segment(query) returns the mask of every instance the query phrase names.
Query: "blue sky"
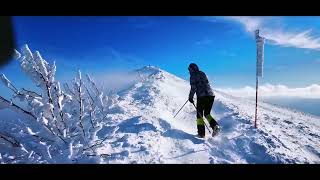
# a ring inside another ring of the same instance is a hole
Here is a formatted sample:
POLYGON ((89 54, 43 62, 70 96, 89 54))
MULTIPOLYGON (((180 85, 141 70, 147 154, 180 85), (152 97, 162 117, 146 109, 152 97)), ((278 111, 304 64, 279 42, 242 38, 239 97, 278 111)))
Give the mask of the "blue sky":
MULTIPOLYGON (((319 84, 320 73, 319 69, 320 63, 320 17, 189 17, 184 16, 172 17, 128 17, 124 16, 118 17, 49 17, 25 17, 14 17, 14 24, 18 50, 24 44, 28 44, 31 50, 39 50, 43 57, 50 62, 56 61, 57 67, 57 79, 62 80, 72 79, 77 69, 94 74, 109 73, 116 70, 130 70, 147 65, 155 65, 183 78, 188 79, 187 65, 191 62, 196 62, 209 77, 215 87, 224 88, 238 88, 246 86, 255 86, 256 48, 253 32, 256 28, 260 28, 262 35, 268 39, 265 48, 264 76, 261 83, 280 84, 290 87, 304 87, 313 84, 319 84)), ((14 61, 7 66, 0 69, 0 73, 3 73, 20 87, 25 86, 32 86, 29 80, 25 78, 19 68, 18 62, 14 61)))

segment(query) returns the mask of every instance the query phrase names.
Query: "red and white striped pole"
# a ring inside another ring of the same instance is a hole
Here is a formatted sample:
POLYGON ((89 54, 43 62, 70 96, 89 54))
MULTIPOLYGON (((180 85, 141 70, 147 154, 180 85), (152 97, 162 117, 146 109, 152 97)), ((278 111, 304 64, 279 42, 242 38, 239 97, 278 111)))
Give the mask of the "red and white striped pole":
POLYGON ((258 105, 258 81, 259 83, 258 79, 259 79, 257 75, 256 77, 256 97, 255 112, 255 121, 254 125, 256 129, 257 127, 257 113, 258 109, 257 111, 258 105))
POLYGON ((263 68, 264 50, 264 38, 260 36, 259 35, 259 30, 256 30, 255 33, 257 48, 257 56, 256 73, 256 96, 255 113, 255 120, 254 125, 256 129, 257 127, 257 123, 258 101, 259 77, 262 77, 263 75, 263 68))

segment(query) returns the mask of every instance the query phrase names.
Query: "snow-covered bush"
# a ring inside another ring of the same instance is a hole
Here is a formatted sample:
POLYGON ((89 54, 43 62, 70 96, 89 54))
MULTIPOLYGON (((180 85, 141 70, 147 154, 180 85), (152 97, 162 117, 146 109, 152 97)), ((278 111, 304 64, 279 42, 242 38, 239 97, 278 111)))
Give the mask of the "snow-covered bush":
POLYGON ((17 112, 27 115, 32 122, 32 126, 26 126, 15 124, 16 128, 5 128, 8 129, 17 129, 19 130, 8 132, 0 132, 0 140, 7 143, 6 150, 0 145, 3 151, 0 150, 0 163, 35 163, 71 163, 90 160, 99 161, 99 157, 94 157, 94 148, 103 141, 97 138, 96 133, 100 130, 102 122, 107 120, 107 115, 115 99, 104 94, 96 85, 93 79, 87 73, 84 78, 80 70, 71 83, 63 83, 64 90, 62 90, 60 82, 55 79, 56 71, 56 66, 54 62, 50 64, 42 57, 38 51, 32 52, 26 44, 20 52, 15 51, 15 57, 20 63, 21 68, 27 77, 31 79, 36 86, 40 88, 40 93, 22 88, 21 91, 17 89, 3 73, 1 76, 1 80, 5 86, 12 90, 13 94, 12 99, 8 100, 0 96, 0 100, 1 108, 9 108, 17 112), (22 108, 13 102, 17 99, 26 104, 26 108, 22 108))

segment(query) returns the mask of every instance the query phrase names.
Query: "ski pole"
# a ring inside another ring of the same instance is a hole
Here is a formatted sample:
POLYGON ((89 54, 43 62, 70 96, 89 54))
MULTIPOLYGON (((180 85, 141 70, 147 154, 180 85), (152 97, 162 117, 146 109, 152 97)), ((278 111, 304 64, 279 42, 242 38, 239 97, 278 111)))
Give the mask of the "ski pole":
POLYGON ((174 119, 177 115, 179 113, 189 100, 187 100, 184 104, 176 114, 174 117, 174 119))
MULTIPOLYGON (((204 119, 200 113, 198 111, 194 103, 192 103, 194 107, 195 107, 197 112, 200 117, 204 119)), ((205 126, 210 133, 211 134, 212 134, 210 130, 206 124, 207 123, 203 123, 205 124, 205 126)))

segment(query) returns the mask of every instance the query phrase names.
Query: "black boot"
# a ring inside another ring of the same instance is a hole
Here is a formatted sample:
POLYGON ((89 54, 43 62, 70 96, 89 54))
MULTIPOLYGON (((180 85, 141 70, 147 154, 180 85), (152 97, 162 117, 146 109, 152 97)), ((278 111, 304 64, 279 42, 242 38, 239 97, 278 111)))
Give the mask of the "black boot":
POLYGON ((205 126, 203 125, 197 125, 198 135, 198 136, 202 138, 205 137, 205 126))
POLYGON ((213 119, 212 119, 209 124, 211 125, 209 126, 213 129, 219 124, 213 119))
POLYGON ((207 119, 209 123, 211 128, 214 129, 216 125, 217 127, 218 124, 214 118, 209 114, 207 116, 206 114, 206 119, 207 119))
POLYGON ((210 124, 211 129, 212 127, 213 133, 212 131, 212 136, 215 136, 220 130, 220 128, 217 122, 213 119, 212 119, 209 124, 210 124))

